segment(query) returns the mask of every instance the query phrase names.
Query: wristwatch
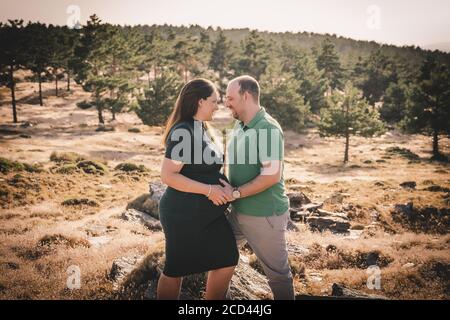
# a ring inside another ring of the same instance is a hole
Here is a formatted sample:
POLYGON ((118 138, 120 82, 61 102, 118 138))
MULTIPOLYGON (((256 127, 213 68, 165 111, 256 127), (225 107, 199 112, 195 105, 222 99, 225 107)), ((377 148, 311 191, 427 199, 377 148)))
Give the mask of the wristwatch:
POLYGON ((239 187, 235 187, 233 190, 232 194, 233 198, 237 199, 241 197, 241 194, 239 190, 239 187))

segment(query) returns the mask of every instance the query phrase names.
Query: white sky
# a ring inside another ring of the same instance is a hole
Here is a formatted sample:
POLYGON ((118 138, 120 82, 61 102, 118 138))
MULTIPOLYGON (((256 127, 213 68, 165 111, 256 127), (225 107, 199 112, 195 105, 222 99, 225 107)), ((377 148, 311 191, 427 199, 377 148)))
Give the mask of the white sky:
POLYGON ((115 24, 165 24, 181 25, 198 24, 205 27, 209 26, 227 28, 247 28, 272 31, 304 31, 335 34, 357 39, 400 45, 426 45, 443 42, 450 42, 450 0, 429 0, 425 1, 409 0, 285 0, 228 0, 224 1, 206 0, 60 0, 0 0, 0 21, 4 22, 8 19, 21 18, 27 21, 37 21, 62 25, 70 21, 72 12, 67 13, 68 5, 77 5, 80 9, 80 20, 83 24, 91 14, 96 13, 103 21, 115 24))

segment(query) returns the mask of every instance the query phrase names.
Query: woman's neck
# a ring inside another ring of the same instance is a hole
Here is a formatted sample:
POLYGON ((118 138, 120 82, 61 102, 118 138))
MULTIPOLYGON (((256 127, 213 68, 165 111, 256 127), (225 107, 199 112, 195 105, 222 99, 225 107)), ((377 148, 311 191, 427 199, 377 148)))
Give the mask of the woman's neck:
POLYGON ((193 116, 193 119, 197 121, 203 122, 204 120, 201 119, 195 116, 193 116))

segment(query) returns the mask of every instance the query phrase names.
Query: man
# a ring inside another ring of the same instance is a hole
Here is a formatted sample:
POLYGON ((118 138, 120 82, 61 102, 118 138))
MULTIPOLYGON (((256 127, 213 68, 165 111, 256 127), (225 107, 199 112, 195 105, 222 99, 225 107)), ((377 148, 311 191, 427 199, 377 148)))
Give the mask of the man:
POLYGON ((289 200, 286 196, 283 175, 284 142, 282 129, 277 121, 268 114, 260 104, 260 88, 258 82, 250 76, 242 76, 232 80, 228 85, 226 93, 226 105, 237 120, 227 149, 230 185, 226 184, 225 189, 227 193, 228 200, 233 201, 231 213, 228 217, 237 241, 240 246, 247 241, 258 258, 264 270, 275 299, 294 299, 293 281, 288 259, 285 235, 289 218, 289 200))

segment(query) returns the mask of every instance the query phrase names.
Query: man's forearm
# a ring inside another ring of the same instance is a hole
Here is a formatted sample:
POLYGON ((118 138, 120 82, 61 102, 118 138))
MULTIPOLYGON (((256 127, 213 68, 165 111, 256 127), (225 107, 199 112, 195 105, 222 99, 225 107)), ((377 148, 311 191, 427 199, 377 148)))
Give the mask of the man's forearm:
POLYGON ((262 192, 267 189, 279 182, 280 177, 277 175, 259 175, 254 179, 247 183, 239 187, 241 198, 251 196, 258 193, 262 192))

